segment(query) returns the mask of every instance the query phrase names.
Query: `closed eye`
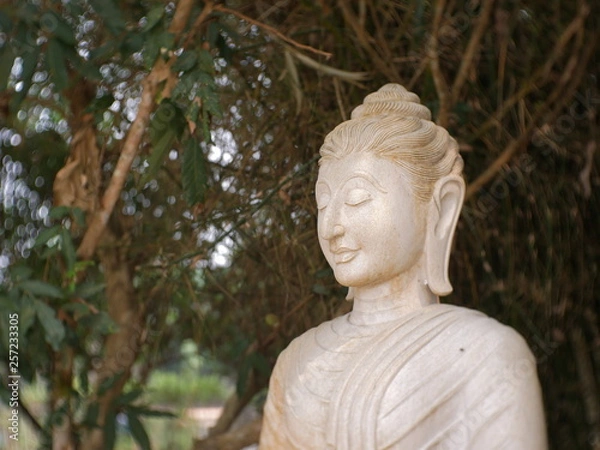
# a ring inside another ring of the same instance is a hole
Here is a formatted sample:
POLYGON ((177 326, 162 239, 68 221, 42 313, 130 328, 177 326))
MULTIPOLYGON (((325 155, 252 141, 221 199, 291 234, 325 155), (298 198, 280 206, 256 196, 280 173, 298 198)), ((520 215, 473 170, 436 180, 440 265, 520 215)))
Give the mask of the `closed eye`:
POLYGON ((316 197, 318 211, 319 210, 324 210, 328 205, 330 201, 330 196, 327 194, 322 194, 322 195, 316 197))
POLYGON ((363 189, 353 189, 348 192, 345 202, 346 205, 353 206, 358 206, 372 200, 371 194, 367 191, 363 189))

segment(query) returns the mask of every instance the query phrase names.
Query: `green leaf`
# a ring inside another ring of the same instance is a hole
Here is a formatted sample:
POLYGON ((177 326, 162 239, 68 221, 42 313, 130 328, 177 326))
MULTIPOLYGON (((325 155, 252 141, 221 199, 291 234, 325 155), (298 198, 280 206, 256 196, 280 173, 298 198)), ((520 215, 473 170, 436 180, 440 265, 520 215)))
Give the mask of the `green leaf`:
POLYGON ((34 300, 36 313, 39 320, 45 332, 45 339, 47 343, 51 345, 54 351, 59 351, 62 342, 65 336, 65 331, 64 326, 61 321, 57 319, 55 311, 45 303, 39 300, 34 300))
POLYGON ((31 32, 35 24, 29 23, 26 20, 16 21, 16 25, 13 34, 14 39, 11 42, 17 55, 22 56, 39 48, 36 42, 37 34, 31 32))
POLYGON ((141 184, 145 185, 151 178, 155 176, 163 161, 171 148, 176 136, 175 130, 168 128, 161 135, 157 142, 153 143, 152 152, 148 160, 149 165, 141 180, 141 184))
POLYGON ((239 396, 243 395, 247 387, 246 386, 250 373, 253 369, 268 379, 270 372, 270 367, 265 357, 261 353, 254 352, 246 357, 242 362, 240 369, 236 386, 236 391, 239 396))
POLYGON ((102 292, 103 292, 106 286, 105 283, 84 283, 76 287, 75 294, 77 296, 85 299, 89 299, 102 292))
POLYGON ((49 228, 45 229, 40 232, 35 241, 34 248, 40 247, 45 245, 48 241, 55 237, 59 235, 62 228, 60 225, 56 225, 49 228))
POLYGON ((122 53, 126 54, 132 54, 141 51, 144 47, 145 42, 144 35, 136 32, 129 32, 125 37, 121 45, 121 49, 122 53))
POLYGON ((15 56, 12 46, 7 41, 4 45, 0 51, 0 92, 4 91, 7 87, 12 67, 13 67, 15 56))
POLYGON ((198 57, 196 53, 192 51, 184 51, 178 58, 171 69, 176 73, 180 72, 184 72, 188 71, 194 67, 197 63, 198 57))
POLYGON ((270 366, 265 356, 259 353, 252 353, 249 358, 251 362, 252 367, 258 371, 262 375, 267 378, 269 377, 270 373, 270 366))
POLYGON ((97 314, 88 315, 89 321, 89 328, 100 334, 105 335, 111 334, 115 332, 119 329, 118 325, 114 322, 106 312, 102 311, 97 314))
POLYGON ((168 411, 155 410, 133 405, 128 405, 127 409, 134 412, 137 416, 154 417, 175 418, 178 416, 168 411))
POLYGON ((172 33, 156 28, 148 36, 144 50, 144 62, 147 68, 151 68, 153 66, 156 59, 162 52, 166 52, 173 49, 175 41, 172 33))
POLYGON ((221 27, 219 23, 217 22, 212 22, 208 25, 207 36, 207 40, 210 47, 211 48, 215 48, 217 40, 217 39, 220 35, 221 27))
POLYGON ((64 227, 61 232, 61 249, 62 253, 65 258, 67 265, 67 270, 72 271, 75 265, 76 259, 76 251, 69 231, 64 227))
POLYGON ((212 75, 215 71, 214 63, 212 55, 206 50, 202 50, 198 53, 198 57, 199 65, 200 69, 205 72, 212 75))
POLYGON ((144 32, 150 31, 152 29, 158 24, 163 17, 165 12, 164 5, 160 5, 151 9, 148 13, 146 17, 147 22, 144 26, 141 31, 144 32))
POLYGON ((0 32, 8 34, 12 29, 12 20, 8 15, 1 11, 0 12, 0 32))
POLYGON ((70 215, 71 211, 71 208, 67 206, 58 206, 52 208, 49 213, 49 217, 52 219, 61 219, 70 215))
POLYGON ((86 224, 85 213, 82 209, 78 207, 74 207, 73 209, 72 207, 72 214, 75 220, 75 223, 80 227, 84 227, 86 224))
POLYGON ((176 99, 181 98, 187 100, 190 95, 193 91, 194 87, 197 82, 197 75, 198 71, 194 70, 194 71, 184 73, 179 79, 172 92, 172 98, 176 99))
POLYGON ((320 284, 314 284, 312 287, 312 291, 317 294, 322 295, 329 295, 330 292, 329 289, 324 286, 320 284))
POLYGON ((121 9, 115 4, 114 0, 89 0, 89 3, 96 12, 103 20, 106 26, 112 34, 117 35, 121 34, 126 28, 126 23, 121 13, 121 9))
POLYGON ((58 287, 40 280, 30 280, 21 281, 18 286, 24 291, 36 296, 48 297, 52 298, 63 299, 65 296, 64 292, 58 287))
POLYGON ((92 80, 98 81, 102 81, 102 76, 97 66, 89 61, 84 60, 77 55, 75 55, 69 59, 77 71, 82 77, 92 80))
POLYGON ((10 106, 11 114, 16 114, 22 102, 27 95, 31 84, 31 80, 37 66, 40 51, 39 47, 34 47, 32 48, 28 48, 22 56, 22 71, 20 79, 23 83, 22 89, 18 92, 15 92, 11 100, 10 106))
POLYGON ((67 2, 69 3, 63 4, 63 5, 67 10, 71 16, 79 17, 77 16, 83 16, 85 12, 82 6, 82 5, 72 1, 67 2))
POLYGON ((36 314, 35 304, 33 298, 26 296, 21 298, 20 304, 19 319, 19 329, 22 336, 25 337, 28 330, 33 324, 35 320, 36 314))
POLYGON ((43 251, 40 256, 41 259, 47 259, 59 253, 59 247, 57 244, 56 246, 46 247, 43 251))
POLYGON ((329 267, 326 268, 318 270, 315 274, 315 278, 322 278, 329 277, 333 275, 333 272, 331 268, 329 267))
POLYGON ((40 22, 41 28, 46 31, 48 31, 65 44, 72 46, 78 45, 77 43, 74 32, 70 25, 61 17, 53 11, 48 11, 42 15, 40 22))
POLYGON ((94 99, 86 108, 85 111, 92 114, 96 113, 100 113, 100 115, 106 110, 114 103, 115 99, 112 94, 106 94, 94 99))
POLYGON ((87 305, 80 303, 72 302, 63 306, 62 309, 63 311, 72 313, 75 320, 78 321, 83 317, 89 315, 91 311, 87 305))
POLYGON ((33 271, 32 267, 27 266, 22 263, 18 263, 18 264, 11 266, 10 271, 11 278, 15 281, 24 280, 31 278, 33 271))
POLYGON ((117 49, 120 43, 120 42, 116 40, 112 40, 107 43, 101 46, 90 51, 90 60, 94 61, 101 60, 107 58, 113 54, 117 49))
POLYGON ((127 414, 129 425, 129 427, 131 434, 142 450, 151 450, 150 440, 144 426, 136 414, 128 410, 127 414))
POLYGON ((182 178, 183 188, 185 193, 186 201, 191 205, 204 202, 207 184, 207 173, 205 159, 200 143, 195 138, 190 138, 186 143, 183 156, 182 166, 182 178))
POLYGON ((156 39, 148 39, 145 46, 143 54, 144 64, 146 68, 151 69, 153 66, 160 52, 160 42, 156 39))
POLYGON ((114 386, 116 382, 120 379, 123 374, 123 372, 120 372, 108 377, 101 382, 99 387, 98 388, 98 396, 102 396, 103 395, 110 389, 114 386))
POLYGON ((105 420, 104 429, 104 450, 113 450, 115 445, 116 437, 116 415, 115 410, 111 408, 107 413, 105 420))
POLYGON ((217 39, 216 46, 219 51, 219 54, 227 63, 231 64, 233 60, 233 51, 231 47, 230 47, 225 39, 222 35, 219 35, 217 39))
POLYGON ((234 28, 222 22, 219 22, 220 29, 221 33, 219 33, 223 36, 224 35, 229 38, 235 41, 240 41, 242 37, 234 28))
POLYGON ((168 99, 164 99, 160 104, 152 118, 150 125, 150 139, 152 144, 152 148, 150 156, 148 160, 149 165, 141 180, 142 185, 148 182, 158 171, 175 140, 183 132, 185 125, 185 117, 177 105, 168 99))
POLYGON ((131 403, 139 397, 143 392, 143 390, 138 388, 139 389, 134 389, 128 392, 123 394, 119 397, 117 399, 117 404, 122 405, 127 405, 131 403))
POLYGON ((35 25, 37 19, 39 15, 39 6, 28 2, 19 2, 19 6, 15 12, 17 17, 21 19, 26 23, 30 25, 35 25))
POLYGON ((197 124, 200 111, 200 106, 199 102, 195 101, 192 102, 191 101, 186 112, 186 116, 187 120, 197 124))
POLYGON ((67 63, 63 46, 58 40, 53 38, 49 40, 47 50, 47 61, 49 70, 53 77, 57 89, 62 90, 67 86, 68 80, 67 63))
POLYGON ((212 137, 210 132, 209 123, 210 122, 207 110, 206 108, 202 108, 201 110, 202 114, 201 126, 203 131, 204 139, 207 142, 212 142, 212 137))
POLYGON ((87 371, 83 370, 82 369, 77 376, 77 381, 78 379, 79 385, 77 391, 84 394, 89 394, 90 392, 90 380, 87 371))
POLYGON ((212 87, 208 86, 203 86, 199 88, 198 94, 202 101, 203 108, 209 113, 214 116, 219 118, 222 117, 222 112, 220 104, 220 100, 218 94, 212 87))

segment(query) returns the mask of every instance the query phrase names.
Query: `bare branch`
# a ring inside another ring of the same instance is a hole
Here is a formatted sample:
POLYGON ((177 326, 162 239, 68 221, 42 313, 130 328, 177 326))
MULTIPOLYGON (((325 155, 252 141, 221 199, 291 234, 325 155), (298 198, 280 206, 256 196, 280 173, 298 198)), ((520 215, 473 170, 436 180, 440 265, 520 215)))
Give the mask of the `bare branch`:
POLYGON ((203 9, 199 16, 197 17, 192 26, 189 33, 187 35, 184 45, 185 49, 189 47, 196 35, 198 31, 206 21, 209 15, 213 12, 214 8, 214 2, 210 1, 206 1, 203 9))
POLYGON ((457 101, 461 90, 467 78, 469 70, 473 64, 480 45, 481 40, 488 26, 493 10, 495 0, 488 0, 484 2, 483 9, 477 23, 477 25, 471 37, 461 61, 461 65, 460 66, 452 87, 450 103, 453 104, 457 101))
POLYGON ((398 80, 399 76, 393 69, 393 66, 383 59, 371 43, 373 39, 361 24, 361 20, 353 14, 349 5, 352 3, 345 0, 339 0, 338 5, 342 12, 344 19, 348 24, 355 34, 360 45, 367 53, 376 69, 386 76, 391 81, 398 80))
MULTIPOLYGON (((584 48, 583 53, 580 57, 576 48, 567 63, 560 79, 555 89, 544 103, 536 111, 523 133, 516 139, 512 141, 492 164, 468 186, 465 198, 469 198, 495 177, 504 164, 508 163, 511 159, 526 143, 530 138, 539 120, 546 115, 546 122, 550 122, 555 117, 571 98, 573 92, 579 84, 589 61, 594 52, 600 32, 595 31, 587 41, 591 43, 584 48)), ((582 43, 583 39, 578 41, 582 43)))
POLYGON ((481 125, 473 137, 474 140, 486 133, 492 126, 499 124, 506 113, 523 98, 533 91, 537 90, 547 83, 550 77, 552 67, 558 59, 565 51, 566 45, 576 33, 583 29, 585 19, 589 14, 590 10, 588 5, 583 4, 580 9, 578 14, 573 20, 565 29, 559 38, 552 53, 544 65, 537 70, 530 78, 522 83, 522 87, 508 99, 503 102, 494 115, 481 125))
POLYGON ((437 122, 441 127, 446 127, 448 123, 448 116, 450 107, 449 102, 450 100, 448 86, 442 73, 439 61, 439 57, 438 40, 443 14, 445 8, 446 0, 439 0, 436 4, 432 29, 431 37, 428 44, 427 57, 430 62, 430 66, 440 105, 437 122))
POLYGON ((247 22, 257 26, 281 40, 296 47, 330 58, 332 54, 298 42, 286 36, 274 28, 264 23, 251 18, 239 12, 221 5, 215 5, 214 10, 231 14, 247 22))

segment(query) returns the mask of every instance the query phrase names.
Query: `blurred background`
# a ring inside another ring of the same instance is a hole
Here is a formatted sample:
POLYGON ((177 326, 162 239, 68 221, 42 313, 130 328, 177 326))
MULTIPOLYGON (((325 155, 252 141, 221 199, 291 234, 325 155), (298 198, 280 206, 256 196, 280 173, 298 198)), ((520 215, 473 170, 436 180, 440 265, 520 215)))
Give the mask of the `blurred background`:
MULTIPOLYGON (((459 142, 468 189, 450 266, 454 292, 442 301, 476 308, 520 331, 537 358, 552 449, 600 449, 600 295, 596 294, 600 248, 598 125, 599 13, 596 1, 440 0, 323 0, 313 1, 1 0, 0 7, 0 321, 1 372, 5 381, 13 368, 9 363, 9 314, 18 314, 19 446, 10 437, 8 426, 0 428, 0 448, 237 449, 256 444, 269 374, 280 351, 302 331, 352 308, 318 249, 313 185, 316 177, 316 155, 325 135, 371 92, 391 81, 412 89, 459 142)), ((0 418, 9 423, 11 392, 3 382, 0 418)))

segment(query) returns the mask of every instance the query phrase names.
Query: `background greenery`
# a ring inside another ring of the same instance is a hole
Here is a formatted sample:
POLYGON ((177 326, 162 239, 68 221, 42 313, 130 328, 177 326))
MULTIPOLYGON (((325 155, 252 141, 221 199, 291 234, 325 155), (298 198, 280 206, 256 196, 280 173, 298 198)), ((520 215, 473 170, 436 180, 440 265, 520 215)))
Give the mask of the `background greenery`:
MULTIPOLYGON (((390 81, 414 90, 460 143, 469 188, 451 264, 454 293, 444 301, 476 308, 518 329, 537 355, 552 449, 600 449, 600 296, 596 294, 600 250, 598 198, 598 4, 591 1, 448 0, 264 1, 4 0, 0 5, 0 137, 1 179, 0 327, 6 331, 8 312, 20 313, 20 373, 24 380, 42 379, 47 387, 44 410, 36 411, 24 396, 21 408, 42 446, 100 449, 113 447, 119 413, 128 415, 133 437, 143 449, 151 446, 144 420, 161 413, 161 399, 149 389, 185 358, 186 342, 195 342, 204 360, 219 362, 185 370, 233 379, 235 386, 212 438, 226 437, 237 414, 254 398, 259 405, 276 355, 300 332, 350 308, 317 247, 313 195, 316 155, 324 136, 373 90, 390 81)), ((190 401, 207 395, 188 385, 190 401)), ((256 439, 258 427, 248 427, 245 440, 256 439)), ((0 337, 1 353, 7 354, 7 332, 0 337)))

